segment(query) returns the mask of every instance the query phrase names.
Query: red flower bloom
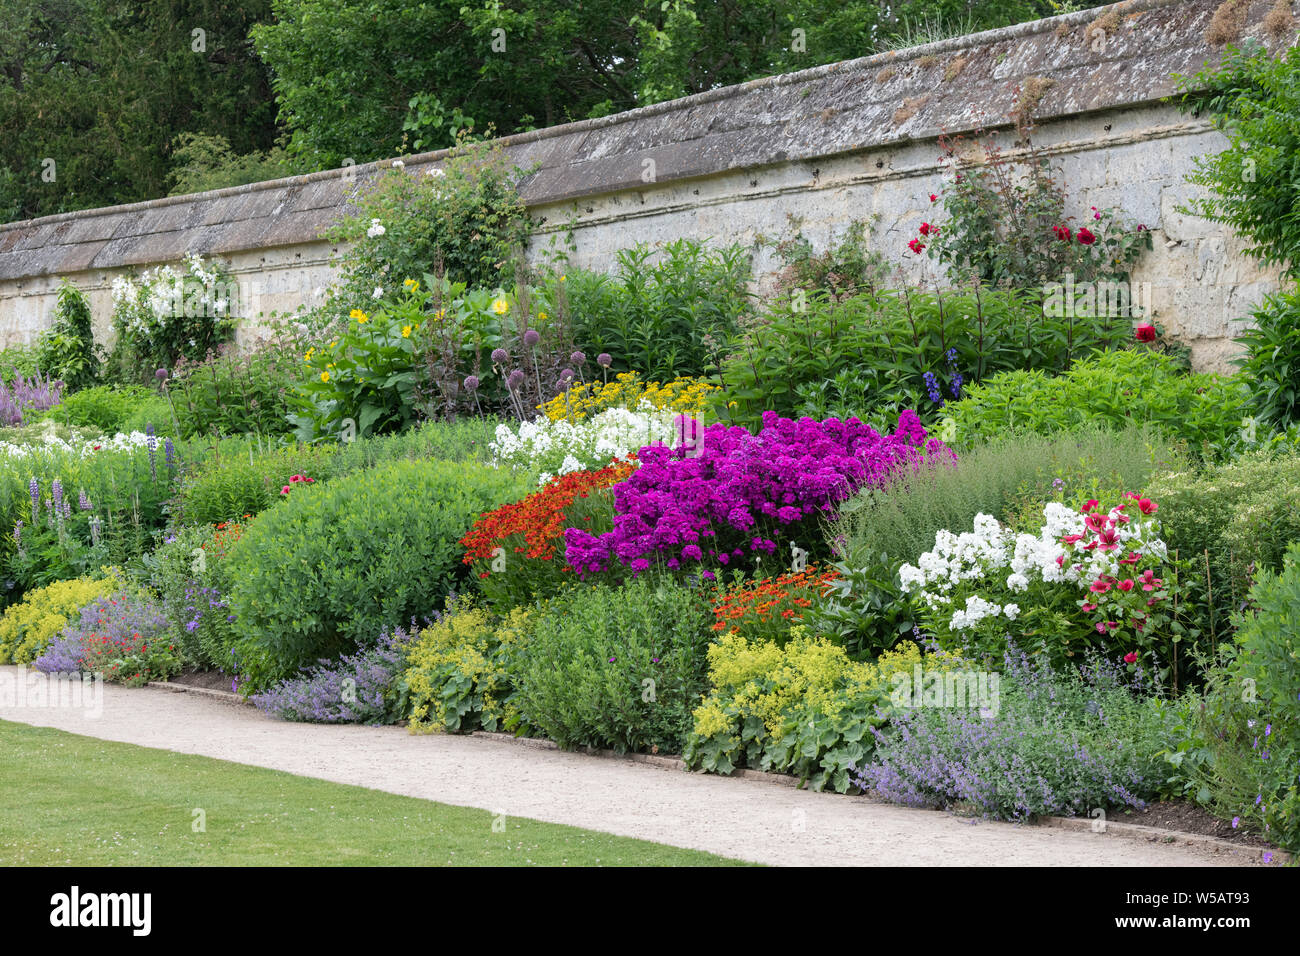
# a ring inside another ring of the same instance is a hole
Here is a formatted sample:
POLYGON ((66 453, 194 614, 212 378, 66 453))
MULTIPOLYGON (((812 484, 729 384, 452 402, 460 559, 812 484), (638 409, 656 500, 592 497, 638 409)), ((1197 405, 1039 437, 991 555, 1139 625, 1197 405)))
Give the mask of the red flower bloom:
POLYGON ((1137 341, 1146 342, 1151 342, 1155 340, 1157 336, 1156 330, 1152 324, 1143 324, 1136 327, 1134 334, 1137 341))
POLYGON ((1070 229, 1063 225, 1054 227, 1053 230, 1059 240, 1067 243, 1073 240, 1072 234, 1070 229))
POLYGON ((924 236, 929 236, 932 232, 937 233, 937 227, 933 227, 927 222, 923 222, 919 228, 919 233, 924 236))
POLYGON ((937 195, 935 194, 930 194, 929 198, 932 203, 937 201, 937 195))
POLYGON ((914 253, 919 254, 925 249, 925 244, 918 239, 914 238, 908 242, 908 246, 914 253))
POLYGON ((1152 514, 1158 510, 1158 505, 1149 499, 1144 498, 1139 501, 1139 508, 1145 516, 1152 514))
POLYGON ((1096 239, 1095 235, 1090 232, 1086 227, 1080 227, 1076 237, 1079 243, 1086 245, 1090 245, 1094 243, 1096 239))
POLYGON ((1131 651, 1125 655, 1123 659, 1125 663, 1131 664, 1136 663, 1138 656, 1136 652, 1131 651))

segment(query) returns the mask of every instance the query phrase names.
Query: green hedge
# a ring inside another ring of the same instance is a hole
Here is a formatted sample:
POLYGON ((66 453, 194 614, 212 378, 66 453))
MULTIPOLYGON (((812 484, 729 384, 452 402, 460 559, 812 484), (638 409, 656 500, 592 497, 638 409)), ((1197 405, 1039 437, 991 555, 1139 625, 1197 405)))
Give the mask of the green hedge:
POLYGON ((1063 375, 1051 376, 1039 370, 1006 372, 970 389, 962 400, 949 404, 946 411, 955 425, 952 434, 956 443, 965 448, 1001 436, 1018 433, 1047 434, 1093 425, 1116 429, 1150 422, 1172 437, 1187 442, 1190 452, 1207 460, 1221 457, 1241 443, 1242 421, 1250 415, 1248 386, 1239 379, 1207 374, 1184 374, 1174 360, 1161 353, 1138 349, 1101 352, 1076 363, 1063 375))

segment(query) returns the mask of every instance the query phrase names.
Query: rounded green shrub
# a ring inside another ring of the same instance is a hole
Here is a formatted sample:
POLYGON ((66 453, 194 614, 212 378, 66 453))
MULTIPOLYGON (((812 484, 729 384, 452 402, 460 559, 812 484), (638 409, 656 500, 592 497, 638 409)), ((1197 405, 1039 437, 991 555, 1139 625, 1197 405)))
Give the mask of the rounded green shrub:
POLYGON ((622 587, 580 586, 563 593, 548 603, 531 625, 529 634, 520 644, 511 677, 517 688, 512 701, 525 730, 542 733, 564 747, 589 746, 625 752, 651 749, 679 753, 692 727, 692 714, 706 690, 707 649, 713 617, 707 600, 698 592, 666 580, 640 579, 622 587))
POLYGON ((376 641, 383 630, 435 610, 464 574, 458 542, 481 512, 522 495, 521 479, 490 467, 440 461, 398 461, 320 485, 296 486, 283 503, 267 510, 252 522, 228 556, 229 602, 235 620, 235 659, 244 690, 260 690, 321 658, 330 658, 376 641))
POLYGON ((1209 459, 1221 457, 1241 440, 1242 421, 1249 416, 1250 391, 1241 380, 1208 374, 1184 374, 1171 357, 1142 348, 1100 352, 1075 363, 1067 373, 1052 377, 1039 370, 1003 372, 969 389, 964 398, 947 406, 955 442, 963 448, 1007 434, 1050 434, 1091 425, 1117 429, 1150 422, 1172 438, 1186 442, 1191 453, 1209 459))
MULTIPOLYGON (((89 388, 67 395, 60 404, 43 413, 40 417, 72 426, 92 427, 107 435, 135 430, 145 431, 143 425, 136 429, 127 429, 126 424, 134 418, 139 410, 152 404, 157 396, 146 387, 135 385, 120 386, 102 385, 89 388)), ((164 404, 162 414, 155 423, 161 432, 169 421, 164 404)))

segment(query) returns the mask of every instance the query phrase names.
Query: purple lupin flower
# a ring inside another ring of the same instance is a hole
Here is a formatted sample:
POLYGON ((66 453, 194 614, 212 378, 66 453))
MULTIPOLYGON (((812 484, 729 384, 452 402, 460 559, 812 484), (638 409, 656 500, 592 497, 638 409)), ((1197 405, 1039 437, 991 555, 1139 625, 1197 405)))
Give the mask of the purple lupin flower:
POLYGON ((164 442, 165 462, 169 469, 174 468, 175 454, 175 447, 171 437, 167 437, 164 442))
POLYGON ((24 524, 22 520, 18 519, 15 523, 13 533, 13 537, 16 544, 21 548, 22 540, 22 531, 24 524))
POLYGON ((79 492, 78 505, 80 510, 84 511, 88 511, 92 509, 92 505, 83 488, 79 492))
POLYGON ((151 477, 155 483, 157 479, 156 458, 157 440, 152 423, 148 423, 146 427, 147 442, 146 443, 148 449, 151 477))
POLYGON ((29 489, 32 505, 32 521, 33 525, 37 524, 39 519, 40 488, 37 478, 33 477, 29 484, 29 489))
POLYGON ((62 482, 59 478, 54 478, 51 484, 51 496, 55 512, 62 512, 64 501, 62 482))

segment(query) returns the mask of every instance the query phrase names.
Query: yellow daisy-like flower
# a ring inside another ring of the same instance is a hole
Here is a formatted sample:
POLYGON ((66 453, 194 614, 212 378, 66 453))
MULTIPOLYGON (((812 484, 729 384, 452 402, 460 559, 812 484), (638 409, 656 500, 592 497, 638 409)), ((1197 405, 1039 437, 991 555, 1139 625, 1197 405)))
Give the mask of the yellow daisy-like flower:
POLYGON ((304 357, 304 360, 309 363, 310 363, 315 351, 314 346, 308 350, 304 357))
POLYGON ((560 283, 561 282, 565 282, 566 280, 566 275, 562 274, 559 278, 560 283))
POLYGON ((320 376, 321 382, 328 382, 330 377, 329 371, 322 371, 320 376))
POLYGON ((359 309, 354 309, 349 313, 349 317, 360 322, 365 322, 369 318, 366 313, 359 309))
POLYGON ((544 322, 547 318, 547 313, 543 311, 538 313, 538 320, 544 322))
POLYGON ((403 327, 402 332, 402 338, 409 338, 412 331, 412 326, 408 325, 403 327))
POLYGON ((507 313, 509 307, 508 302, 504 299, 495 299, 492 304, 493 311, 498 315, 503 315, 507 313))
POLYGON ((338 340, 336 339, 329 344, 330 349, 336 348, 338 340))
POLYGON ((407 288, 413 291, 418 291, 419 285, 418 281, 413 279, 405 279, 403 285, 407 288))

